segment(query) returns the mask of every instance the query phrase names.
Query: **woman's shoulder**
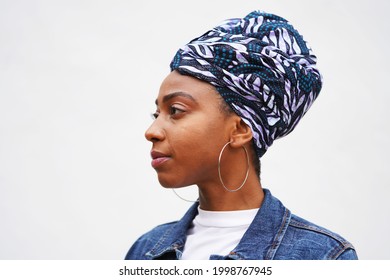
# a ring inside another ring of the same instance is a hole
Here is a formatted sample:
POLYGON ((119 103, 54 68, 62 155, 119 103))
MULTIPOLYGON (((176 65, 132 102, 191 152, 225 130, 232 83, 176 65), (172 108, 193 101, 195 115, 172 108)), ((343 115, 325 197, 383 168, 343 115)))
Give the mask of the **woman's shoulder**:
POLYGON ((342 236, 330 230, 315 224, 292 213, 289 224, 279 251, 283 252, 287 248, 289 252, 293 252, 295 253, 290 257, 300 259, 357 259, 356 251, 353 245, 342 236))

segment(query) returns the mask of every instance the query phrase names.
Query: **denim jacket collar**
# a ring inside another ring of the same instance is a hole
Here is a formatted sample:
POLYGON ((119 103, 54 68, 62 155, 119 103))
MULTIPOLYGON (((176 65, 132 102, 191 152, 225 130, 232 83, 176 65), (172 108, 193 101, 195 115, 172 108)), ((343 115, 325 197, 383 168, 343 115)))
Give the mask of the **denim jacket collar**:
POLYGON ((187 231, 191 225, 192 221, 198 213, 198 209, 199 203, 195 202, 186 213, 181 220, 180 220, 173 226, 169 228, 150 251, 145 254, 153 259, 159 259, 163 255, 167 253, 176 252, 176 258, 180 259, 185 242, 186 238, 187 231))
MULTIPOLYGON (((264 189, 264 200, 257 214, 237 246, 226 256, 211 255, 210 259, 273 259, 275 254, 286 231, 291 218, 291 212, 286 208, 282 204, 279 200, 272 196, 269 190, 264 189)), ((198 212, 199 203, 194 203, 181 220, 168 230, 164 234, 150 251, 145 254, 153 259, 157 259, 166 254, 176 254, 176 258, 180 259, 185 242, 187 231, 198 212)))

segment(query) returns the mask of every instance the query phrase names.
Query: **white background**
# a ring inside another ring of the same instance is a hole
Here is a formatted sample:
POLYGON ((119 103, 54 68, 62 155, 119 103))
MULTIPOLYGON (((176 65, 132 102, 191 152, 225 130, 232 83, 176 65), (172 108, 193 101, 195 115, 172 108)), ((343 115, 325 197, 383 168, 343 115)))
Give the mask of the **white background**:
MULTIPOLYGON (((295 130, 286 138, 277 140, 262 159, 262 183, 294 213, 339 233, 354 244, 361 259, 390 259, 390 198, 389 109, 390 100, 389 79, 389 2, 385 0, 320 0, 239 1, 235 0, 160 1, 0 0, 0 259, 121 259, 138 236, 158 224, 181 218, 189 205, 159 186, 154 170, 150 167, 149 146, 143 135, 151 121, 150 117, 161 80, 168 74, 170 61, 178 48, 227 18, 244 16, 253 10, 260 9, 286 17, 302 33, 318 57, 325 83, 320 96, 295 130)), ((182 195, 196 197, 194 191, 182 195)))

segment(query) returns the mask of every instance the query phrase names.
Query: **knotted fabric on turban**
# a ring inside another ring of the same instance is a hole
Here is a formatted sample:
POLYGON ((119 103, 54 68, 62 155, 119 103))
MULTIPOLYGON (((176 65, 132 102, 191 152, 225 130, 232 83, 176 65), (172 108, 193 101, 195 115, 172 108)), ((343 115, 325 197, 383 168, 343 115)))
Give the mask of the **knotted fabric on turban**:
POLYGON ((242 19, 230 19, 199 37, 193 40, 183 47, 179 49, 171 63, 171 70, 177 70, 183 74, 190 75, 210 83, 215 86, 222 97, 252 130, 256 151, 259 158, 263 155, 274 140, 290 133, 309 108, 321 90, 322 78, 316 67, 316 58, 301 35, 284 19, 275 15, 258 11, 254 11, 242 19))

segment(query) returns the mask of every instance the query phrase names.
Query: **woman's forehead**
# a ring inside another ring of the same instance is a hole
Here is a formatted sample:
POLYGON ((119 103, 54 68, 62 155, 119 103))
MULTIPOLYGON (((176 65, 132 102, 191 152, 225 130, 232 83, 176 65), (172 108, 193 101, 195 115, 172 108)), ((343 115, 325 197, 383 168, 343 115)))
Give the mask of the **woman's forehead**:
POLYGON ((156 102, 158 103, 170 98, 175 97, 186 97, 195 101, 200 102, 203 100, 209 100, 216 99, 219 95, 214 86, 206 82, 193 77, 188 75, 183 75, 177 72, 178 71, 173 71, 164 79, 160 87, 159 93, 156 102))

